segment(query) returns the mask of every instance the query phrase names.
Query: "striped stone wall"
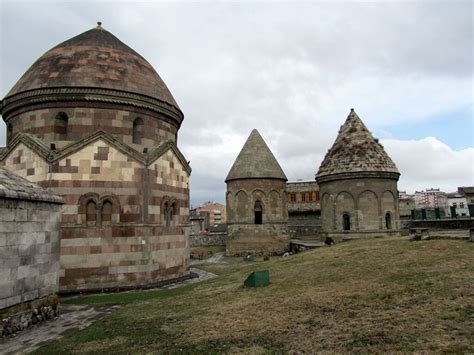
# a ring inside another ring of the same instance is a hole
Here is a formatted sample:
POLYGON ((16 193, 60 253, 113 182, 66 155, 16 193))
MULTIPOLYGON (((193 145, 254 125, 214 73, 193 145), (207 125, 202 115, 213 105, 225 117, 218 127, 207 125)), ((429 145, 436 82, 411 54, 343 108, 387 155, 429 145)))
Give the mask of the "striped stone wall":
POLYGON ((176 123, 162 115, 148 110, 131 107, 102 104, 100 108, 93 106, 89 107, 85 104, 81 107, 64 104, 63 108, 55 102, 49 109, 47 105, 42 105, 41 108, 20 112, 14 116, 10 117, 8 122, 11 126, 11 132, 9 136, 12 141, 18 133, 29 133, 44 141, 48 145, 53 142, 60 149, 70 143, 78 140, 98 129, 102 129, 106 132, 113 135, 124 143, 135 147, 140 151, 145 147, 152 147, 167 140, 175 141, 178 128, 176 123), (140 133, 140 144, 133 144, 133 124, 136 118, 141 118, 144 127, 140 133), (67 129, 64 120, 65 114, 67 118, 67 129))
POLYGON ((188 260, 188 239, 181 230, 165 230, 155 225, 142 225, 115 226, 110 228, 94 229, 68 227, 64 228, 61 243, 61 267, 60 276, 61 292, 73 291, 145 285, 160 281, 185 275, 189 267, 188 260), (167 232, 171 234, 162 234, 167 232))
POLYGON ((150 164, 146 165, 102 139, 98 139, 78 148, 72 153, 48 163, 44 158, 21 142, 0 163, 17 174, 50 189, 54 193, 63 197, 65 203, 61 221, 61 253, 60 290, 64 292, 130 286, 148 285, 165 279, 183 276, 189 268, 189 242, 184 230, 189 214, 189 173, 172 149, 165 151, 150 164))

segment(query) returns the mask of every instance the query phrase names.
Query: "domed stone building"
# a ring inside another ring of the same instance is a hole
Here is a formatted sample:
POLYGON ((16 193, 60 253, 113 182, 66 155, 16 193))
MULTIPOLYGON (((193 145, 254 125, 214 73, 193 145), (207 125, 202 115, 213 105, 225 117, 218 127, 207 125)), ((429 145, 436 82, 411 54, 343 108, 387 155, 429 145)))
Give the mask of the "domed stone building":
POLYGON ((316 179, 320 189, 321 203, 321 217, 322 231, 329 236, 340 239, 369 236, 399 235, 398 191, 397 184, 400 174, 394 163, 387 154, 381 144, 372 135, 352 108, 349 116, 341 128, 335 142, 326 155, 316 175, 316 179))
POLYGON ((183 114, 161 77, 145 59, 99 25, 60 44, 43 54, 25 73, 1 102, 0 111, 7 126, 7 147, 0 150, 0 165, 64 198, 65 204, 62 217, 60 291, 75 291, 151 284, 166 279, 184 276, 188 273, 188 241, 183 228, 188 222, 189 192, 188 182, 191 168, 177 147, 178 131, 183 120, 183 114))
POLYGON ((274 156, 257 130, 255 128, 251 133, 234 163, 225 181, 227 185, 226 202, 226 209, 228 229, 228 237, 226 245, 226 254, 230 256, 237 256, 252 253, 263 255, 280 254, 289 249, 289 236, 287 228, 288 216, 286 189, 287 178, 274 156))

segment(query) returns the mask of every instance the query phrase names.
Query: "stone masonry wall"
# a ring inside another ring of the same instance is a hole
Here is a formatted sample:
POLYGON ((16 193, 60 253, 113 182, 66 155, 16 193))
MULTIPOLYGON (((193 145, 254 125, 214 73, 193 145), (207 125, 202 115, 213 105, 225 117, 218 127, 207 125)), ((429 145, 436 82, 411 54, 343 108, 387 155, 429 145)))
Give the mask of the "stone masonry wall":
POLYGON ((227 238, 227 234, 228 233, 225 232, 221 233, 215 233, 207 235, 190 235, 189 239, 190 241, 190 247, 214 246, 222 246, 226 245, 227 238))
POLYGON ((228 236, 226 246, 226 255, 231 256, 243 256, 253 252, 257 255, 279 255, 289 250, 289 238, 288 229, 286 224, 256 225, 249 224, 247 225, 228 225, 228 236))
POLYGON ((185 275, 189 267, 189 243, 188 238, 180 228, 165 228, 156 225, 130 224, 101 229, 67 228, 63 229, 63 238, 61 242, 61 266, 60 281, 62 294, 74 291, 114 288, 132 286, 142 286, 152 284, 160 281, 185 275))
POLYGON ((60 252, 60 222, 62 205, 36 201, 28 201, 0 198, 0 309, 2 309, 56 293, 58 289, 59 264, 60 252))
POLYGON ((183 276, 189 267, 188 237, 184 234, 184 227, 188 222, 188 174, 172 150, 167 151, 147 167, 131 158, 99 138, 79 150, 53 163, 51 167, 38 155, 23 144, 18 145, 3 162, 8 169, 44 187, 49 187, 54 193, 63 197, 65 203, 61 220, 62 231, 60 286, 62 292, 150 284, 164 279, 183 276), (163 205, 166 201, 174 207, 169 225, 165 224, 163 205), (88 205, 92 200, 94 208, 93 212, 88 210, 88 205))
POLYGON ((81 107, 75 107, 76 103, 60 105, 54 102, 49 109, 47 103, 36 109, 29 109, 9 118, 12 130, 10 136, 12 140, 20 132, 32 134, 44 141, 48 145, 53 142, 60 148, 100 129, 106 131, 125 143, 130 145, 141 151, 142 147, 151 147, 166 140, 175 141, 177 132, 177 124, 164 116, 148 110, 120 105, 101 104, 100 108, 85 104, 81 107), (140 134, 140 144, 132 144, 133 121, 137 118, 141 118, 145 128, 140 134), (59 113, 68 115, 67 131, 63 122, 57 118, 59 113))
POLYGON ((288 216, 286 186, 286 181, 277 179, 241 179, 227 182, 227 194, 226 198, 228 226, 228 236, 226 244, 226 254, 230 256, 237 256, 252 253, 263 255, 281 254, 289 249, 288 216), (254 207, 257 200, 261 201, 262 209, 262 224, 255 224, 254 207))
POLYGON ((358 178, 352 179, 336 180, 319 184, 321 197, 321 219, 323 232, 332 233, 358 233, 361 235, 367 231, 369 236, 373 231, 376 235, 383 235, 384 233, 391 235, 399 230, 400 226, 400 222, 398 206, 398 197, 397 184, 396 180, 380 178, 358 178), (350 217, 350 231, 343 231, 343 214, 348 214, 350 217), (385 219, 386 213, 390 214, 391 220, 391 228, 387 228, 385 219))

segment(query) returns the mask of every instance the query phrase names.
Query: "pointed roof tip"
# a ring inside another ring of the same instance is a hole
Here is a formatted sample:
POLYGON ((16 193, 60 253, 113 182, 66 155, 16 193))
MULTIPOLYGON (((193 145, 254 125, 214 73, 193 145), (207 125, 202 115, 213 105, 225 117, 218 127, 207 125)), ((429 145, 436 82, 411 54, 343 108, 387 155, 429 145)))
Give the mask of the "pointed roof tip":
POLYGON ((356 113, 354 108, 351 108, 349 113, 348 117, 358 117, 360 119, 357 113, 356 113))
POLYGON ((228 174, 225 180, 226 183, 231 180, 244 179, 279 179, 287 181, 287 178, 278 162, 260 134, 257 129, 253 129, 247 139, 228 174))
POLYGON ((259 129, 253 128, 248 138, 250 138, 250 136, 256 135, 263 139, 259 131, 257 130, 259 129))

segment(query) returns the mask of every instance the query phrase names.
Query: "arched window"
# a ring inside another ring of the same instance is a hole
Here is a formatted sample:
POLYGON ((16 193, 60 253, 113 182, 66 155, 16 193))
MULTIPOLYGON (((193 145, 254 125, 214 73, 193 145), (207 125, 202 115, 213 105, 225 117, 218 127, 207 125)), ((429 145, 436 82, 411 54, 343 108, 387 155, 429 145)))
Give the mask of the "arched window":
POLYGON ((262 224, 262 214, 263 210, 261 202, 258 199, 255 203, 254 209, 255 223, 256 224, 262 224))
POLYGON ((112 222, 112 202, 108 200, 105 200, 102 205, 101 219, 102 225, 103 226, 110 226, 112 222))
POLYGON ((135 119, 133 123, 133 136, 132 140, 134 144, 141 144, 141 141, 143 137, 144 129, 144 125, 143 120, 139 117, 135 119))
POLYGON ((392 229, 391 215, 388 211, 385 215, 385 221, 386 229, 392 229))
POLYGON ((86 209, 86 224, 89 226, 95 226, 97 222, 97 207, 96 203, 92 200, 90 200, 87 202, 86 209))
POLYGON ((13 131, 12 126, 12 124, 10 123, 8 124, 7 125, 7 145, 11 142, 12 138, 13 131))
POLYGON ((164 205, 163 212, 165 225, 168 227, 170 226, 171 222, 171 207, 170 207, 168 202, 165 202, 164 205))
POLYGON ((174 216, 178 214, 177 203, 175 202, 173 202, 170 209, 171 211, 170 221, 172 226, 175 226, 174 216))
POLYGON ((342 217, 343 219, 343 230, 348 231, 351 229, 351 225, 350 218, 349 214, 345 213, 344 213, 342 217))
POLYGON ((58 140, 67 140, 68 132, 68 117, 66 113, 64 112, 60 112, 56 115, 55 122, 55 131, 58 135, 58 140))

